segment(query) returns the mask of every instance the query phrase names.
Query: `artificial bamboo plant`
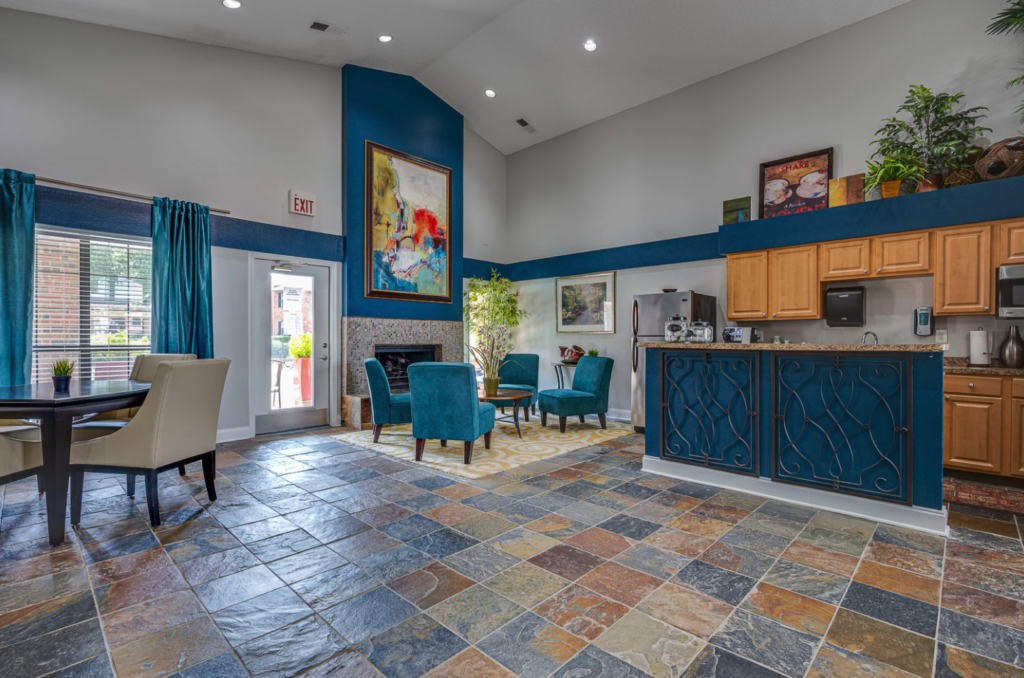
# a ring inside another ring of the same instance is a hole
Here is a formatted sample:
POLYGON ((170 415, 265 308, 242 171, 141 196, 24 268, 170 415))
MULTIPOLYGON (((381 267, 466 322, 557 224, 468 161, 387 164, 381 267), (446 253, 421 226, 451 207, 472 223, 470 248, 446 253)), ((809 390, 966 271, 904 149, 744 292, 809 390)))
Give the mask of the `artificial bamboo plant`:
POLYGON ((527 312, 519 306, 519 293, 513 286, 512 282, 493 270, 489 280, 474 278, 468 280, 464 294, 464 316, 476 341, 470 343, 470 349, 485 377, 485 390, 492 395, 497 391, 498 373, 506 357, 513 349, 512 330, 517 327, 522 319, 528 316, 527 312))

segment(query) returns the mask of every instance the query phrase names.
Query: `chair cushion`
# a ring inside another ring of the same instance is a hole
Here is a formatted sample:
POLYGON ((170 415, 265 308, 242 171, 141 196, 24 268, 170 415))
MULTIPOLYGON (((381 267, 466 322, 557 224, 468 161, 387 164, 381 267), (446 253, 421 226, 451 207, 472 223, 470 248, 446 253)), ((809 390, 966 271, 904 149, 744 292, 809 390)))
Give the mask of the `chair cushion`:
POLYGON ((542 391, 538 394, 540 410, 558 416, 577 416, 583 414, 598 414, 598 399, 594 394, 568 389, 553 389, 542 391))
POLYGON ((400 424, 411 423, 412 419, 411 410, 411 394, 407 392, 405 393, 395 393, 390 396, 390 416, 388 422, 381 422, 391 424, 400 424))

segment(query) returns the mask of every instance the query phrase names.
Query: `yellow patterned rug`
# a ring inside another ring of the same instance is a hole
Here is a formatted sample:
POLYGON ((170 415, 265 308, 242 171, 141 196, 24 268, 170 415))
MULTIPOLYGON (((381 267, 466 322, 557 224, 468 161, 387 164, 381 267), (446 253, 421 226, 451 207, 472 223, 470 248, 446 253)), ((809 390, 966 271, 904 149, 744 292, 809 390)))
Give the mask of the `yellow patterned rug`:
MULTIPOLYGON (((522 439, 518 437, 511 423, 497 422, 493 431, 491 450, 485 450, 482 437, 475 443, 472 464, 463 464, 463 443, 451 442, 443 449, 436 439, 427 442, 421 464, 433 469, 472 479, 511 469, 568 452, 619 438, 633 432, 631 426, 609 420, 607 429, 602 430, 596 422, 583 424, 569 420, 565 434, 560 433, 556 418, 545 427, 540 426, 539 418, 532 418, 529 423, 521 421, 522 439)), ((372 430, 356 431, 333 436, 337 440, 379 452, 407 461, 415 461, 415 442, 411 432, 411 425, 385 426, 378 443, 373 443, 372 430)))

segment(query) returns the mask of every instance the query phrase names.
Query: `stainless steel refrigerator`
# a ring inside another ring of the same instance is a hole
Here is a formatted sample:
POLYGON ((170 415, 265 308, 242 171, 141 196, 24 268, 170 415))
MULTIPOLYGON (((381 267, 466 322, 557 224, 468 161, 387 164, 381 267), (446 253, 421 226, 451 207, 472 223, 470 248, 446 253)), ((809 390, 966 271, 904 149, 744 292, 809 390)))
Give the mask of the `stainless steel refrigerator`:
POLYGON ((643 432, 645 423, 645 350, 638 347, 638 343, 664 341, 665 322, 674 315, 679 315, 690 321, 707 321, 714 329, 713 335, 717 340, 716 316, 716 298, 691 291, 665 293, 634 296, 632 308, 631 336, 632 363, 631 422, 637 432, 643 432))

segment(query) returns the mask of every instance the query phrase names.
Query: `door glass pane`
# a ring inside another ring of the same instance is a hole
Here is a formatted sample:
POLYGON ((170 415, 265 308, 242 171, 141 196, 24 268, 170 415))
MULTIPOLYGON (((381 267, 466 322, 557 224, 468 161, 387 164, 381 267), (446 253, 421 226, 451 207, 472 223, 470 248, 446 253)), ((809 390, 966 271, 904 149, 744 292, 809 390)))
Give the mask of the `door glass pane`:
POLYGON ((313 393, 312 342, 314 330, 313 299, 313 277, 275 271, 271 275, 271 354, 270 389, 271 411, 313 406, 313 393))

